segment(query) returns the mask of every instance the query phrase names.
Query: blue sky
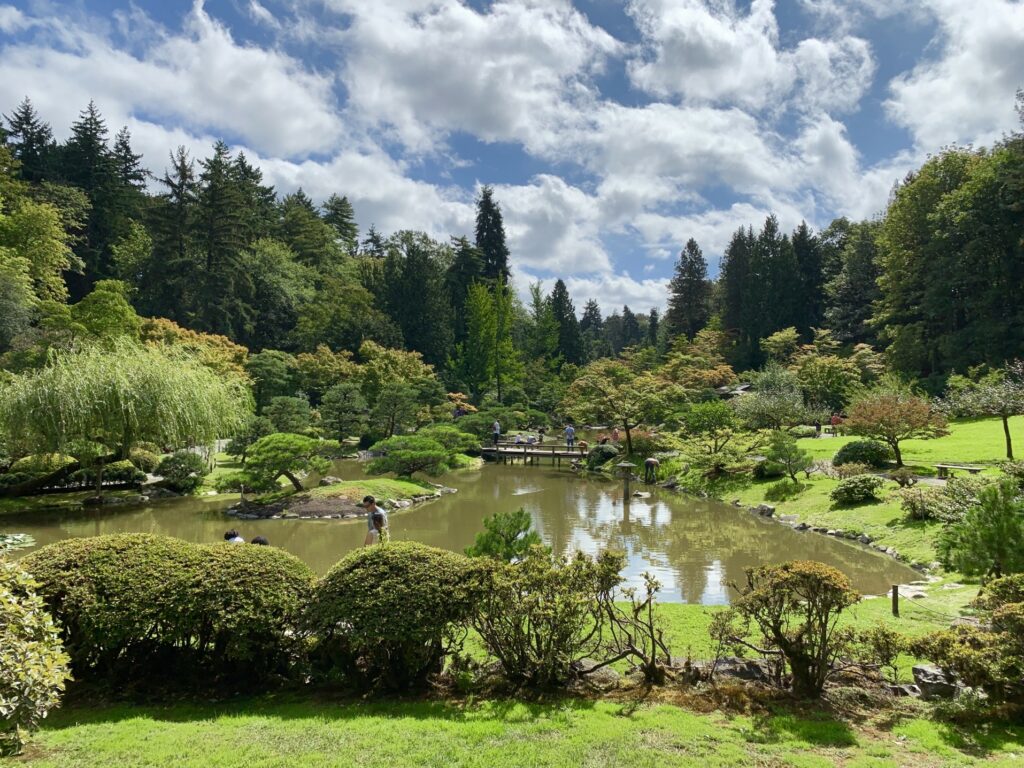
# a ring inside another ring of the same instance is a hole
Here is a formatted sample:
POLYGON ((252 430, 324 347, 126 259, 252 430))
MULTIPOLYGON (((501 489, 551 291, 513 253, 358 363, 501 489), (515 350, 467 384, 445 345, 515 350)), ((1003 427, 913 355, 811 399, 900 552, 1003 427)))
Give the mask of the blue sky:
POLYGON ((565 278, 578 307, 593 296, 608 310, 626 303, 639 312, 662 304, 674 259, 689 236, 700 242, 714 272, 730 233, 773 212, 787 229, 805 220, 818 229, 837 216, 868 217, 880 212, 894 182, 932 153, 951 143, 989 144, 1017 125, 1013 94, 1024 85, 1024 3, 1017 0, 522 0, 209 0, 205 2, 0 0, 0 111, 8 112, 27 94, 61 138, 80 109, 93 98, 113 129, 127 124, 151 171, 162 172, 168 151, 181 144, 201 158, 218 137, 253 157, 281 193, 301 186, 317 200, 336 192, 352 199, 361 229, 422 229, 439 238, 472 232, 474 198, 481 184, 492 184, 505 213, 516 285, 565 278))

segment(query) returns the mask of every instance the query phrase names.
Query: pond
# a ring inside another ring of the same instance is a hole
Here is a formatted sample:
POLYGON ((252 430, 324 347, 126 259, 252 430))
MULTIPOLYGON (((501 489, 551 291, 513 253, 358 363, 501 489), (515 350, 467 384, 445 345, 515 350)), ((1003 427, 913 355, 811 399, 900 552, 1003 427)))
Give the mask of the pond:
MULTIPOLYGON (((804 533, 716 501, 697 500, 653 488, 650 499, 624 499, 621 482, 581 478, 564 469, 535 466, 486 465, 482 470, 457 472, 442 481, 458 489, 458 493, 390 515, 392 537, 460 551, 472 544, 485 516, 524 507, 547 545, 562 553, 579 549, 593 554, 609 545, 627 552, 626 580, 637 585, 644 570, 655 573, 663 585, 664 601, 722 605, 730 600, 726 581, 741 581, 744 567, 799 558, 819 560, 841 569, 864 594, 883 594, 893 583, 905 583, 918 577, 911 569, 861 546, 810 533, 804 533)), ((228 528, 235 527, 247 541, 257 534, 300 557, 319 573, 324 573, 346 553, 362 544, 366 529, 365 520, 237 520, 224 514, 229 497, 168 499, 141 506, 118 506, 74 512, 36 513, 2 519, 4 529, 32 535, 40 546, 65 538, 125 532, 142 532, 174 536, 194 542, 218 542, 228 528)), ((344 479, 358 478, 362 469, 354 462, 338 462, 333 472, 344 479)))

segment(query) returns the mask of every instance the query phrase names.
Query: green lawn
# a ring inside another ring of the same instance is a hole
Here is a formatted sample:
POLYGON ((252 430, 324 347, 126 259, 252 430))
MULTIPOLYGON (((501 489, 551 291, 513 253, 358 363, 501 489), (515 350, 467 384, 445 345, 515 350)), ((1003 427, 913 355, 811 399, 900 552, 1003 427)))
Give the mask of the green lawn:
POLYGON ((959 730, 933 721, 921 707, 896 723, 853 723, 822 713, 801 715, 784 713, 749 716, 698 713, 667 704, 569 700, 540 704, 494 701, 455 703, 423 702, 360 703, 325 701, 278 701, 271 697, 223 704, 71 709, 55 712, 32 742, 26 756, 11 763, 39 768, 175 766, 179 768, 226 768, 230 766, 359 766, 363 768, 460 767, 498 768, 606 766, 655 768, 661 766, 790 766, 808 768, 842 765, 852 768, 967 766, 1019 767, 1024 747, 1024 728, 1005 726, 959 730))
MULTIPOLYGON (((900 444, 905 463, 933 468, 936 463, 955 463, 990 464, 1005 460, 1005 443, 1001 419, 996 418, 954 421, 949 424, 950 435, 932 440, 908 440, 900 444)), ((842 445, 848 442, 865 438, 849 437, 802 438, 800 445, 817 459, 831 458, 842 445)), ((1010 418, 1011 437, 1015 440, 1016 452, 1024 457, 1024 415, 1010 418)))

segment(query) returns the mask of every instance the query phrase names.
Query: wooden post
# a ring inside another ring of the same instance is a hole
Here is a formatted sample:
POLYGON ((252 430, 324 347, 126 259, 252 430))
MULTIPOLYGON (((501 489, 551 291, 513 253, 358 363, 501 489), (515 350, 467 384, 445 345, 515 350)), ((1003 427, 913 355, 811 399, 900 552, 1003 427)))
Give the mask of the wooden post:
POLYGON ((893 584, 892 587, 892 615, 895 617, 899 617, 899 590, 898 585, 893 584))

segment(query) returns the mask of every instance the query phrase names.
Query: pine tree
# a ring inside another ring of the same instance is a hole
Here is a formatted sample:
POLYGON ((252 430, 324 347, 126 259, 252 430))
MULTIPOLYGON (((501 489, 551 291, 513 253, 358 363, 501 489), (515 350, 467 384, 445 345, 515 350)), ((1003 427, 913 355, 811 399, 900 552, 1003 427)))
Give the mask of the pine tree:
POLYGON ((604 322, 597 300, 589 299, 585 305, 580 322, 580 330, 583 340, 587 362, 611 355, 611 350, 604 333, 604 322))
POLYGON ((659 343, 660 317, 657 308, 652 308, 649 313, 647 327, 647 345, 657 350, 659 343))
POLYGON ((285 196, 280 204, 281 220, 280 234, 283 241, 295 254, 299 263, 321 272, 338 268, 343 260, 343 253, 337 242, 336 232, 333 227, 323 220, 311 199, 299 188, 296 192, 285 196))
POLYGON ((371 258, 382 259, 386 256, 386 249, 384 239, 376 229, 374 225, 371 224, 366 237, 362 242, 360 249, 360 255, 371 258))
POLYGON ((131 135, 126 125, 116 134, 113 149, 113 158, 116 174, 122 186, 126 188, 138 191, 142 191, 150 174, 141 164, 142 155, 134 152, 131 145, 131 135))
POLYGON ((639 322, 636 316, 626 304, 622 311, 622 349, 640 344, 643 340, 643 336, 639 322))
POLYGON ((489 186, 484 186, 477 201, 475 244, 483 256, 483 276, 485 280, 506 282, 510 279, 509 254, 500 206, 493 198, 493 189, 489 186))
POLYGON ((336 232, 341 245, 345 250, 347 254, 354 256, 358 248, 358 229, 353 208, 347 197, 332 194, 323 205, 323 218, 336 232))
POLYGON ((582 364, 584 360, 584 350, 578 320, 576 316, 574 307, 564 282, 560 278, 555 283, 550 299, 551 313, 558 327, 558 351, 564 362, 576 365, 582 364))
POLYGON ((542 283, 538 281, 529 285, 530 297, 529 311, 531 323, 527 351, 530 357, 535 360, 542 360, 549 364, 559 355, 559 325, 552 310, 551 298, 544 295, 542 283))
POLYGON ((166 190, 157 196, 151 209, 150 224, 154 236, 153 265, 163 279, 143 278, 139 285, 144 313, 185 322, 189 315, 189 308, 195 305, 193 294, 196 287, 192 276, 199 265, 194 262, 195 223, 198 188, 194 163, 184 147, 180 146, 170 158, 171 167, 159 181, 166 190))
POLYGON ((53 178, 56 156, 56 146, 51 127, 39 118, 30 100, 26 96, 10 117, 4 116, 7 123, 7 142, 12 148, 14 157, 20 164, 20 175, 22 179, 32 182, 39 182, 53 178))
POLYGON ((263 184, 263 175, 261 170, 250 163, 243 152, 239 152, 231 166, 229 174, 244 204, 240 214, 241 235, 247 243, 261 238, 274 237, 277 229, 277 195, 273 187, 263 184))
POLYGON ((691 238, 680 254, 670 286, 669 304, 665 320, 670 337, 684 335, 691 340, 707 323, 709 316, 709 285, 707 277, 707 263, 697 242, 691 238))
POLYGON ((825 288, 828 304, 826 312, 827 324, 839 341, 851 343, 872 343, 877 339, 869 324, 872 313, 872 306, 881 296, 877 283, 880 274, 876 241, 879 226, 872 222, 862 222, 851 225, 840 259, 841 266, 838 274, 825 288))

